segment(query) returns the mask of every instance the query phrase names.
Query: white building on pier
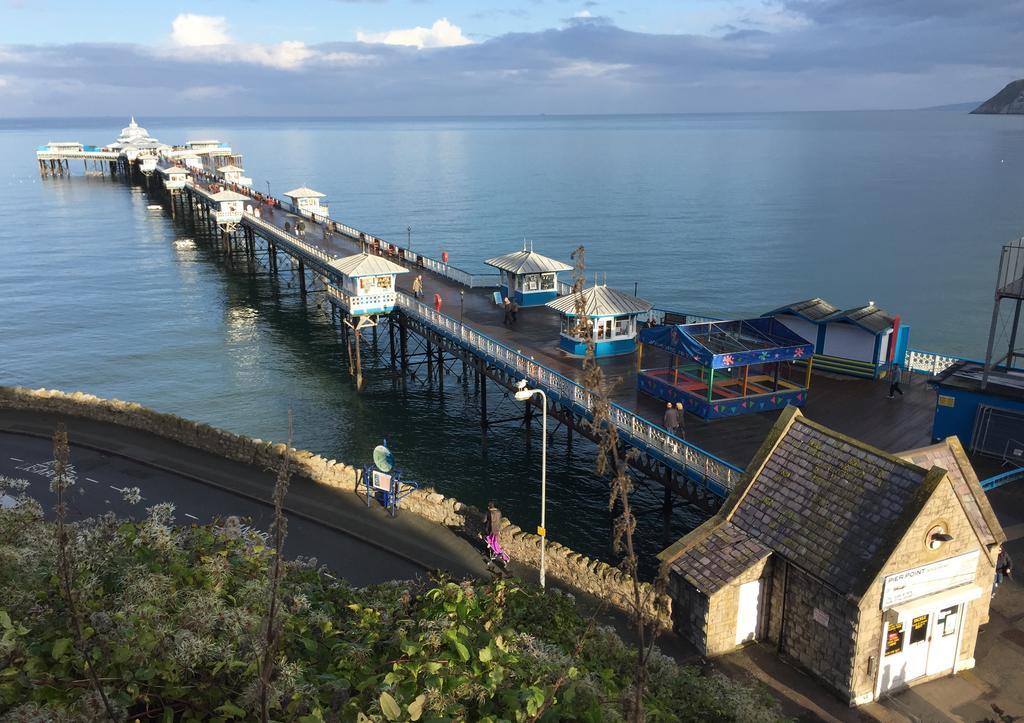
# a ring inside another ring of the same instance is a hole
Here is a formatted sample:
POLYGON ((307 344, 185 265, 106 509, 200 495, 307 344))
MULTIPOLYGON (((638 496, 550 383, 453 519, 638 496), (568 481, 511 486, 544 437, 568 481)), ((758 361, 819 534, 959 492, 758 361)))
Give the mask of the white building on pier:
POLYGON ((301 214, 314 214, 320 216, 328 216, 328 205, 325 201, 320 200, 326 198, 326 195, 305 186, 303 186, 284 193, 285 197, 289 198, 291 202, 291 210, 296 213, 301 214))
POLYGON ((252 178, 244 175, 245 172, 243 168, 231 164, 217 167, 216 172, 224 182, 246 187, 251 187, 252 183, 252 178))

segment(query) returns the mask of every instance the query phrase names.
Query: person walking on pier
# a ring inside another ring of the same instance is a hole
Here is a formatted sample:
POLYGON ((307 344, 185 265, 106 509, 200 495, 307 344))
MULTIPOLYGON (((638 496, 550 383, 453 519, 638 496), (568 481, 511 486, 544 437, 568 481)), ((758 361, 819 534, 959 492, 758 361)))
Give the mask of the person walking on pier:
POLYGON ((416 276, 413 282, 412 287, 413 292, 414 296, 417 300, 421 300, 423 296, 423 285, 422 274, 416 276))
POLYGON ((512 306, 510 301, 508 297, 504 297, 502 303, 504 315, 503 321, 503 325, 511 325, 512 321, 512 312, 511 310, 512 306))
POLYGON ((434 307, 436 312, 440 314, 442 306, 442 296, 438 293, 434 293, 434 307))
POLYGON ((663 420, 664 427, 670 434, 677 435, 677 431, 679 427, 679 416, 676 407, 670 402, 668 402, 664 413, 663 420))
POLYGON ((512 322, 514 325, 517 321, 517 317, 519 309, 519 305, 513 298, 510 302, 510 309, 512 322))
POLYGON ((893 363, 890 369, 889 374, 890 385, 889 390, 889 397, 890 399, 894 398, 897 391, 902 398, 904 393, 900 386, 902 376, 902 372, 898 364, 893 363))
POLYGON ((676 408, 678 415, 678 423, 676 435, 680 438, 685 440, 685 408, 682 402, 676 402, 676 408))

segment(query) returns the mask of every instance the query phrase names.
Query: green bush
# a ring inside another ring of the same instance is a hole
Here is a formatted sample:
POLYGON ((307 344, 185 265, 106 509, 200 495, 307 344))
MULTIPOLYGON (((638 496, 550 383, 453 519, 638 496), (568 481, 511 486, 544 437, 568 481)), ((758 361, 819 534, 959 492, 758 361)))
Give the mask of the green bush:
MULTIPOLYGON (((621 699, 631 682, 634 654, 610 631, 579 615, 570 596, 548 593, 511 581, 457 582, 444 577, 355 589, 310 561, 288 561, 282 589, 282 637, 271 692, 275 719, 293 721, 373 720, 377 721, 512 720, 619 720, 621 699)), ((258 539, 210 526, 175 527, 171 505, 157 505, 141 523, 106 517, 74 525, 72 536, 76 598, 84 624, 84 644, 114 706, 127 720, 227 721, 257 718, 259 693, 258 668, 268 594, 267 571, 271 553, 258 539)), ((16 510, 0 510, 0 717, 6 720, 103 720, 105 715, 85 673, 83 655, 57 584, 54 525, 43 520, 37 505, 27 504, 16 510)), ((648 720, 776 721, 779 712, 765 692, 681 666, 656 653, 652 662, 646 704, 648 720)))

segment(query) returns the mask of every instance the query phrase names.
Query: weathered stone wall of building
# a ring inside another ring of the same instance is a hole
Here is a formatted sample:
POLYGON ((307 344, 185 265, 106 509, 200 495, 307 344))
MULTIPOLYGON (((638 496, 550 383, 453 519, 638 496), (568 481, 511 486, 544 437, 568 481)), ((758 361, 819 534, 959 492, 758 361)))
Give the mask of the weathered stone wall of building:
MULTIPOLYGON (((286 451, 285 445, 242 436, 174 415, 161 413, 134 403, 104 399, 80 392, 68 393, 53 390, 0 387, 0 408, 50 413, 114 424, 166 438, 187 446, 262 469, 277 467, 286 451)), ((569 586, 608 601, 620 610, 629 611, 633 588, 630 578, 614 567, 575 552, 550 540, 545 554, 548 573, 569 586)), ((402 499, 402 510, 446 526, 473 534, 483 530, 484 516, 479 510, 427 488, 421 488, 402 499)), ((318 483, 354 492, 359 492, 361 469, 303 450, 291 449, 294 473, 318 483)), ((539 566, 540 537, 526 532, 506 521, 501 542, 513 560, 534 567, 539 566)), ((641 587, 647 610, 665 630, 671 627, 671 598, 645 582, 641 587)))
POLYGON ((776 624, 781 625, 782 651, 813 673, 842 697, 849 697, 850 671, 856 637, 858 608, 844 596, 837 594, 809 575, 792 566, 788 566, 788 580, 783 572, 782 580, 776 579, 774 584, 784 588, 782 606, 771 611, 772 617, 784 616, 784 620, 776 624))
MULTIPOLYGON (((763 578, 761 591, 760 614, 762 622, 766 619, 766 611, 771 595, 771 576, 764 573, 768 559, 759 562, 712 595, 709 600, 706 630, 706 654, 711 655, 719 655, 732 651, 739 647, 736 640, 739 615, 739 589, 741 585, 763 578)), ((759 633, 760 640, 763 633, 759 633)))
POLYGON ((681 576, 674 574, 670 576, 669 593, 673 601, 673 621, 675 631, 695 646, 701 654, 708 654, 707 633, 709 613, 709 598, 684 580, 681 576))
POLYGON ((988 620, 991 588, 994 576, 994 557, 981 544, 949 482, 944 480, 937 488, 887 562, 879 576, 872 584, 860 601, 861 624, 857 639, 852 687, 853 699, 859 703, 873 699, 876 677, 880 664, 883 630, 883 613, 881 607, 884 578, 889 575, 980 549, 975 583, 983 590, 981 597, 968 603, 966 616, 962 622, 963 628, 960 661, 972 661, 979 625, 988 620), (927 532, 942 522, 953 539, 934 551, 928 547, 927 532))

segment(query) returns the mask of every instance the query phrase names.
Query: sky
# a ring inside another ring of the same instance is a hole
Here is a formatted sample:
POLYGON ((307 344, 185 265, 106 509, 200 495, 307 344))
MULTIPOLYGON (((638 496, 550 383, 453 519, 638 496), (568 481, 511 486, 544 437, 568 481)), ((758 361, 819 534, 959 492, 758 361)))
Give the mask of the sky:
POLYGON ((1024 73, 1024 0, 308 0, 270 3, 263 0, 207 0, 127 3, 108 0, 0 0, 0 117, 124 115, 142 110, 148 116, 358 116, 714 112, 915 108, 985 99, 1024 73))

